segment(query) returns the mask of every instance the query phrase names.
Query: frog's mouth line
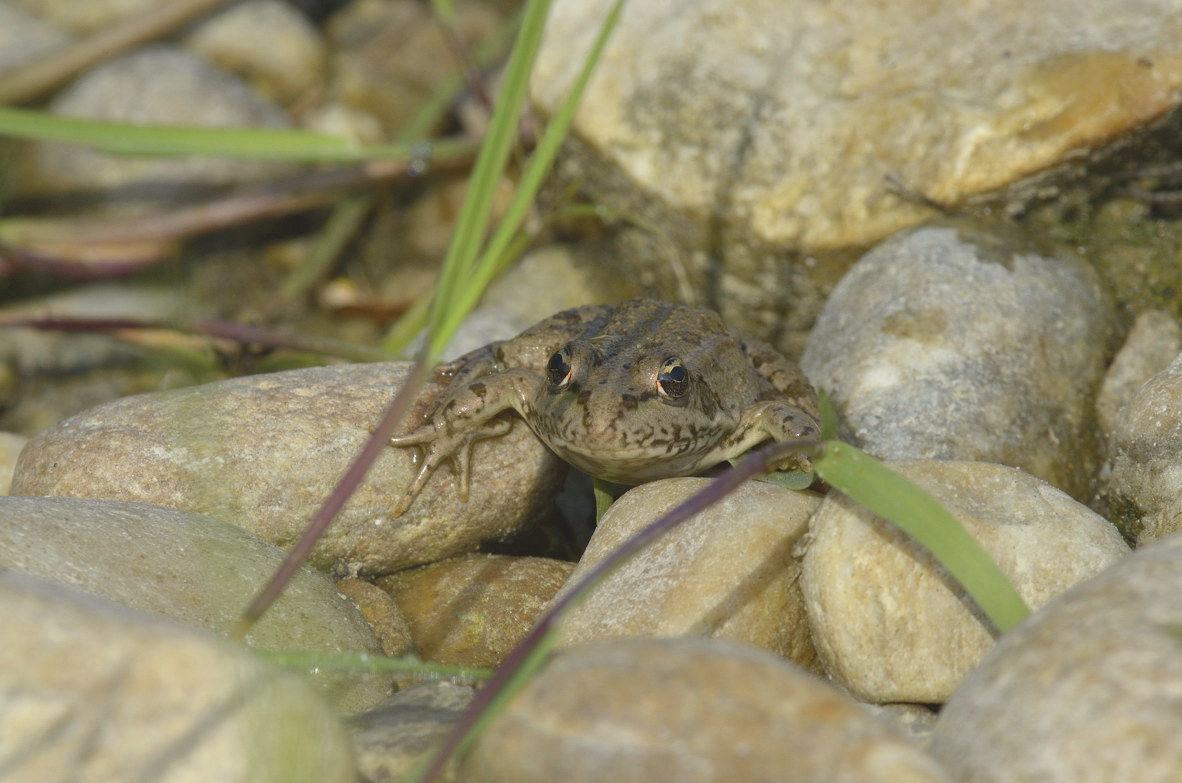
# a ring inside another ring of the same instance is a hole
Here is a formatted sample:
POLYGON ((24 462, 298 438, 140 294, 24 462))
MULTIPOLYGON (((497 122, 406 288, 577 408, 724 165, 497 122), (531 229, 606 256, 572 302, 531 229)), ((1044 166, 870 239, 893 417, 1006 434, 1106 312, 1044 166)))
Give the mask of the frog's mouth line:
POLYGON ((702 450, 697 441, 679 441, 677 450, 671 450, 667 444, 646 446, 642 445, 622 448, 611 444, 605 444, 597 448, 593 445, 582 444, 576 445, 568 441, 551 438, 551 448, 557 452, 584 457, 598 461, 627 462, 641 461, 646 462, 664 459, 673 460, 690 457, 696 457, 702 450))

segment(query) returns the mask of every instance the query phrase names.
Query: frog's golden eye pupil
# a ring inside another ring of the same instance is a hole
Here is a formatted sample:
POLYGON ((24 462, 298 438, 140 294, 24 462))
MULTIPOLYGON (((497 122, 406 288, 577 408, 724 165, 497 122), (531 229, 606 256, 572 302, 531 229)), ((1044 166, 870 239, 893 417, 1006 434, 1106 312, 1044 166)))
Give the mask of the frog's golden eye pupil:
POLYGON ((674 357, 666 360, 663 364, 657 378, 658 392, 667 398, 674 399, 682 397, 688 392, 690 381, 689 372, 679 359, 674 357))
POLYGON ((547 375, 549 383, 553 386, 558 387, 564 386, 569 379, 571 369, 569 358, 569 352, 566 348, 552 355, 547 366, 547 375))

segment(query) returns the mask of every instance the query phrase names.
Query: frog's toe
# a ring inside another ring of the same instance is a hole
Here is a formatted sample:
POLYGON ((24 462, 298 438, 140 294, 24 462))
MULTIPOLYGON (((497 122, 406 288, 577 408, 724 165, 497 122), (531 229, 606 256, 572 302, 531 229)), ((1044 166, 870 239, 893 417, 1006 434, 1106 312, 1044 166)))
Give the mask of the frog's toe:
POLYGON ((437 436, 433 427, 422 427, 402 435, 396 435, 389 438, 388 444, 395 447, 415 446, 423 444, 432 440, 437 436))
POLYGON ((392 504, 387 513, 391 518, 395 518, 399 517, 407 511, 413 501, 413 496, 408 492, 392 504))
POLYGON ((400 516, 407 510, 417 497, 426 483, 437 464, 429 456, 423 457, 420 450, 416 450, 415 464, 419 464, 419 469, 410 485, 391 507, 389 512, 392 518, 400 516))

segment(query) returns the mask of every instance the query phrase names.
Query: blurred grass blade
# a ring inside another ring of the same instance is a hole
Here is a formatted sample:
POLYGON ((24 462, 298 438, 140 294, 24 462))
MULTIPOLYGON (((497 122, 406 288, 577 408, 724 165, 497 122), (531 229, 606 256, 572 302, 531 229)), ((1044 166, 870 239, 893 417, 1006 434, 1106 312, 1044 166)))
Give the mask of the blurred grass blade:
POLYGON ((281 649, 277 650, 255 649, 255 654, 277 665, 295 669, 334 671, 392 673, 411 679, 425 680, 432 679, 445 679, 458 683, 476 683, 489 679, 493 674, 492 670, 475 667, 466 667, 426 662, 414 656, 393 657, 379 654, 318 650, 281 649))
POLYGON ((341 137, 297 129, 246 127, 203 127, 130 124, 65 117, 29 110, 0 106, 0 134, 13 137, 87 145, 109 153, 148 156, 174 156, 197 155, 313 163, 342 163, 381 159, 414 157, 424 144, 428 144, 433 157, 448 154, 447 142, 418 142, 387 145, 362 146, 341 137))
POLYGON ((820 438, 821 442, 837 440, 838 419, 837 412, 832 400, 823 388, 818 388, 818 406, 821 419, 822 430, 820 438))
POLYGON ((1027 605, 987 552, 935 498, 900 475, 855 447, 840 442, 826 442, 821 457, 813 462, 818 474, 832 486, 873 512, 889 520, 929 550, 963 587, 999 630, 1004 633, 1022 621, 1030 613, 1027 605))
POLYGON ((454 7, 450 0, 431 0, 431 4, 435 14, 446 24, 454 26, 456 23, 456 16, 454 7))
MULTIPOLYGON (((429 337, 424 346, 424 361, 431 363, 438 359, 451 336, 470 309, 459 307, 459 292, 471 283, 471 272, 491 222, 493 205, 499 182, 518 135, 518 122, 525 99, 530 71, 539 45, 550 0, 529 0, 522 21, 522 26, 508 62, 500 96, 495 106, 488 131, 469 181, 468 192, 457 220, 457 229, 444 260, 429 318, 429 337)), ((465 297, 471 302, 476 297, 465 297)))
POLYGON ((466 312, 474 306, 480 295, 498 270, 499 264, 522 224, 567 134, 582 96, 622 11, 624 0, 616 0, 605 19, 572 88, 548 124, 524 171, 514 198, 500 222, 483 255, 476 264, 470 284, 461 294, 460 309, 466 312))

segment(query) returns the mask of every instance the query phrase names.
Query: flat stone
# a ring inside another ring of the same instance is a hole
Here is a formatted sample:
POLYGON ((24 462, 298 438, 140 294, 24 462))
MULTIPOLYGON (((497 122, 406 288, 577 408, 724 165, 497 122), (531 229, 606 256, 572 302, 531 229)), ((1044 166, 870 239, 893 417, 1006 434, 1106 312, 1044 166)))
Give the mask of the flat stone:
POLYGON ((1090 498, 1100 454, 1093 401, 1117 337, 1114 312, 1093 270, 1066 250, 1049 256, 1021 237, 960 221, 928 226, 896 236, 865 255, 836 286, 808 340, 800 365, 815 386, 825 389, 845 423, 849 441, 882 459, 930 458, 994 462, 1019 467, 1078 498, 1090 498))
MULTIPOLYGON (((805 667, 817 667, 799 586, 800 564, 792 555, 793 548, 807 529, 809 516, 821 501, 817 495, 749 481, 717 503, 662 536, 604 578, 584 598, 564 613, 559 628, 559 644, 568 645, 595 640, 642 636, 705 636, 734 639, 773 651, 805 667)), ((699 478, 676 478, 643 484, 620 497, 603 517, 561 596, 620 546, 665 513, 705 487, 711 480, 699 478)))
MULTIPOLYGON (((84 412, 39 433, 23 451, 14 480, 14 494, 83 497, 142 502, 217 516, 288 549, 293 544, 361 449, 410 369, 409 363, 377 363, 313 368, 239 378, 184 389, 122 398, 84 412)), ((445 468, 438 469, 408 511, 395 519, 387 513, 416 473, 413 449, 387 448, 311 554, 310 562, 321 569, 334 566, 347 572, 378 575, 475 549, 484 540, 501 538, 529 525, 548 509, 565 467, 520 423, 505 436, 479 441, 473 448, 471 492, 467 502, 461 501, 455 477, 445 468)))
MULTIPOLYGON (((928 551, 897 528, 839 493, 830 493, 813 516, 803 564, 802 586, 815 645, 830 678, 869 702, 939 703, 946 699, 993 645, 997 632, 928 551)), ((1032 609, 1039 607, 1074 584, 1126 557, 1129 549, 1111 524, 1053 487, 1017 469, 986 463, 917 460, 887 464, 939 500, 986 550, 1032 609)))
POLYGON ((15 571, 0 571, 0 598, 5 622, 0 623, 0 763, 6 779, 26 781, 132 781, 253 783, 299 781, 348 781, 356 775, 347 736, 333 712, 299 677, 266 664, 244 649, 201 629, 129 608, 15 571))
POLYGON ((472 667, 496 667, 527 634, 539 613, 567 579, 574 567, 572 563, 539 557, 516 557, 504 555, 471 554, 407 570, 379 579, 379 585, 393 596, 402 613, 407 617, 415 647, 423 659, 432 662, 472 667))
POLYGON ((601 783, 650 783, 655 780, 743 783, 774 780, 786 783, 849 781, 905 783, 948 780, 937 763, 863 710, 857 703, 782 658, 733 641, 701 638, 636 639, 594 642, 565 649, 548 662, 488 724, 459 770, 458 781, 530 783, 601 783))
MULTIPOLYGON (((241 529, 211 517, 137 503, 67 498, 0 497, 0 570, 13 569, 57 582, 144 612, 167 617, 226 636, 252 600, 282 563, 285 553, 277 547, 241 529)), ((257 649, 363 653, 383 652, 370 627, 354 605, 339 594, 324 576, 306 567, 297 572, 283 594, 246 637, 246 644, 257 649)), ((388 675, 321 670, 309 675, 322 694, 344 711, 354 711, 375 705, 391 694, 392 678, 388 675)))
POLYGON ((953 779, 968 783, 1103 783, 1114 781, 1165 783, 1177 780, 1182 764, 1182 735, 1176 730, 1182 714, 1182 656, 1178 655, 1182 612, 1177 589, 1182 580, 1182 536, 1172 534, 1064 593, 1001 639, 945 704, 932 735, 931 752, 946 765, 953 779))

